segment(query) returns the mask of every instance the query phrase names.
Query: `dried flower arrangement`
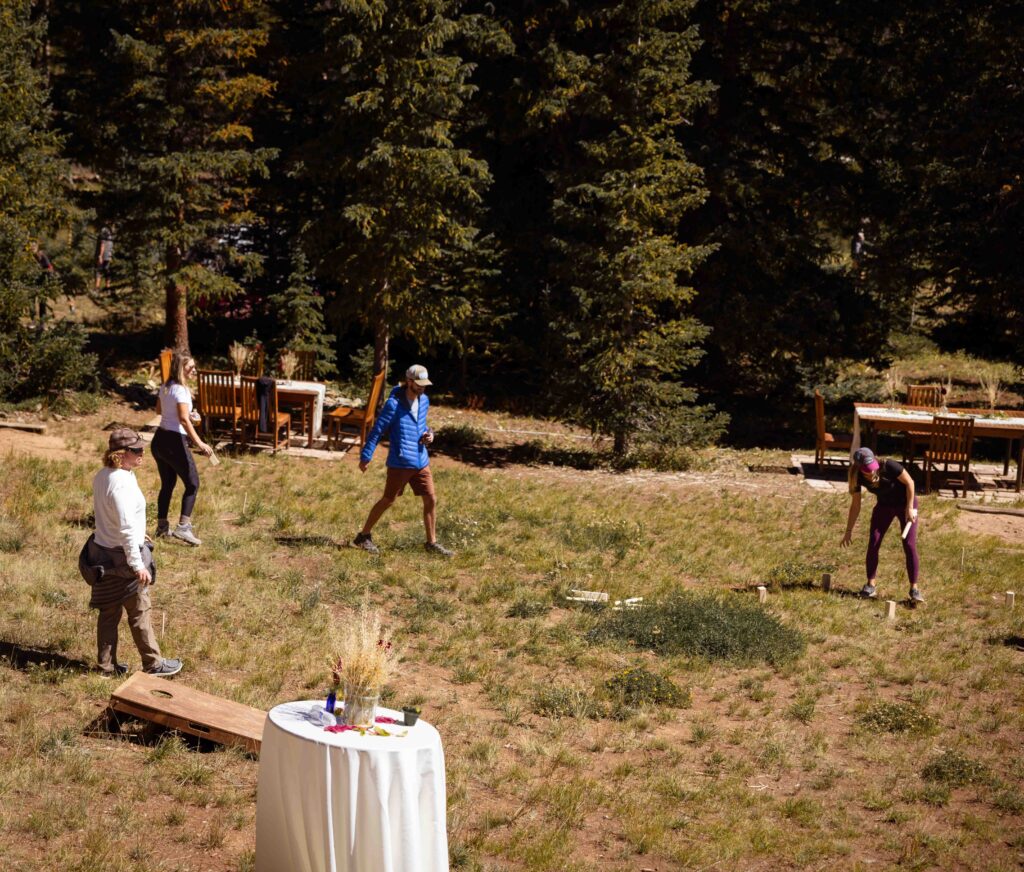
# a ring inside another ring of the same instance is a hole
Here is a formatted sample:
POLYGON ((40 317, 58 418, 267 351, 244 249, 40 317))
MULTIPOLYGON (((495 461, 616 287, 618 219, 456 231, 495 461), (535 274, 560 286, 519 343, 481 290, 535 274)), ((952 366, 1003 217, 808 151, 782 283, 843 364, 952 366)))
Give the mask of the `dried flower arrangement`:
POLYGON ((233 362, 237 373, 241 373, 251 351, 242 344, 234 341, 229 348, 229 355, 233 362))
POLYGON ((980 386, 987 396, 989 403, 989 408, 994 410, 997 406, 999 398, 1001 385, 999 375, 995 370, 980 369, 976 374, 980 386))
POLYGON ((280 357, 280 370, 285 380, 291 380, 293 374, 297 368, 299 363, 298 356, 290 350, 285 350, 280 357))
POLYGON ((331 662, 332 675, 335 686, 343 686, 346 690, 346 695, 367 696, 379 695, 384 686, 395 673, 399 653, 391 641, 386 638, 381 613, 363 603, 351 621, 342 626, 337 633, 336 655, 331 662))

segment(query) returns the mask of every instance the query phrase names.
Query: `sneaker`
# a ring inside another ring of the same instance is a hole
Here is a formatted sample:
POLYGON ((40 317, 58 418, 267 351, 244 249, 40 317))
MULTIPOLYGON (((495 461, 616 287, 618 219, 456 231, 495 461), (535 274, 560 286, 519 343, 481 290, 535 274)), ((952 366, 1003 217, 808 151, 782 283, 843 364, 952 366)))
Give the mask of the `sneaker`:
POLYGON ((194 535, 193 529, 191 524, 183 525, 179 523, 169 535, 172 537, 180 540, 194 546, 198 546, 202 544, 201 540, 194 535))
POLYGON ((178 674, 182 669, 183 665, 182 661, 177 659, 163 659, 159 666, 144 670, 147 674, 168 677, 178 674))
POLYGON ((869 583, 866 583, 859 593, 859 596, 866 598, 876 598, 876 586, 869 583))
POLYGON ((170 535, 169 521, 164 520, 158 520, 155 534, 155 538, 166 537, 170 535))
POLYGON ((372 554, 379 554, 379 549, 372 540, 371 534, 359 532, 352 543, 352 547, 360 548, 372 554))
POLYGON ((454 552, 435 541, 433 542, 425 543, 425 550, 429 553, 438 555, 446 558, 450 558, 454 556, 454 552))
POLYGON ((914 606, 925 603, 925 600, 919 589, 915 586, 910 589, 909 597, 911 605, 914 606))

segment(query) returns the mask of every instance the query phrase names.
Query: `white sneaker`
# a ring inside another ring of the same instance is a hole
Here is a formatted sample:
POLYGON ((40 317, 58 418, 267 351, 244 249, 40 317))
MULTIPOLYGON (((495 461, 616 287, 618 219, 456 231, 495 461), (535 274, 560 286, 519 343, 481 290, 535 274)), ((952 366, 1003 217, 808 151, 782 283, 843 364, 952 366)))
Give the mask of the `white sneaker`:
POLYGON ((194 535, 193 529, 191 524, 183 525, 179 523, 170 533, 171 536, 194 546, 198 546, 202 544, 201 540, 194 535))

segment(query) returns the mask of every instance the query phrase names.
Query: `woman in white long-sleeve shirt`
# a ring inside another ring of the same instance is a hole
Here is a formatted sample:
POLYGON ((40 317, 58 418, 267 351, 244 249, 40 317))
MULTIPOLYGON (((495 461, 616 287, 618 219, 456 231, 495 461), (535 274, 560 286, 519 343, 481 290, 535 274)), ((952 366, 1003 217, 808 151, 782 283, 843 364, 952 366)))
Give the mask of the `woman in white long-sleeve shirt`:
POLYGON ((150 586, 154 583, 156 570, 152 554, 152 545, 145 533, 146 517, 146 502, 133 471, 142 463, 145 443, 135 431, 120 427, 111 433, 103 467, 93 478, 95 531, 86 544, 81 559, 92 576, 92 594, 89 606, 99 610, 97 626, 98 663, 100 670, 107 675, 122 674, 129 670, 117 661, 118 628, 122 614, 126 612, 133 639, 140 653, 144 670, 152 674, 167 676, 176 674, 183 667, 179 660, 164 659, 151 626, 150 611, 150 586))

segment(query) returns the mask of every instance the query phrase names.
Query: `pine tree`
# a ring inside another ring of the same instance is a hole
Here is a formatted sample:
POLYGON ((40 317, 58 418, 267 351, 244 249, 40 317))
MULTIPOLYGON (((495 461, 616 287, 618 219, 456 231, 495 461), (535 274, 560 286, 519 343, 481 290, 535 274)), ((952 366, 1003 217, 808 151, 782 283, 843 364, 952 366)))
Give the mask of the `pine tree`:
POLYGON ((292 68, 297 78, 287 80, 303 142, 290 156, 293 173, 300 187, 301 207, 309 219, 304 229, 305 248, 323 284, 335 294, 330 310, 337 321, 360 324, 374 333, 376 371, 386 366, 390 336, 408 335, 424 346, 454 337, 471 308, 459 281, 463 266, 475 253, 481 193, 490 179, 485 164, 457 144, 467 101, 472 97, 471 67, 448 47, 461 34, 457 0, 343 0, 329 9, 318 4, 288 4, 281 16, 316 47, 292 68))
POLYGON ((119 257, 129 256, 137 280, 149 279, 164 289, 167 342, 171 347, 188 348, 187 294, 215 298, 233 295, 241 289, 225 265, 236 273, 257 270, 257 256, 240 250, 227 230, 253 221, 250 201, 254 178, 265 176, 273 151, 255 146, 249 120, 256 108, 269 99, 274 84, 249 70, 268 38, 269 21, 262 0, 233 0, 229 3, 204 4, 181 0, 98 0, 83 7, 82 15, 102 25, 97 41, 72 47, 68 57, 86 70, 75 77, 81 92, 72 104, 79 117, 68 122, 77 132, 91 126, 86 148, 105 184, 103 211, 119 225, 119 257))
POLYGON ((57 296, 61 288, 59 276, 42 273, 31 250, 33 243, 54 232, 68 220, 69 212, 64 183, 69 168, 60 155, 60 140, 50 127, 51 114, 44 74, 33 66, 33 59, 39 54, 46 21, 31 21, 31 4, 25 0, 0 0, 0 397, 16 399, 78 387, 91 377, 95 360, 82 352, 85 340, 80 329, 67 323, 44 324, 41 315, 47 299, 57 296), (40 316, 36 324, 28 324, 37 306, 40 316))
POLYGON ((701 174, 679 145, 677 131, 709 96, 708 84, 691 80, 688 64, 699 39, 687 22, 690 0, 594 3, 585 14, 549 17, 538 57, 541 77, 526 114, 550 136, 552 145, 548 176, 552 199, 553 262, 548 306, 555 339, 555 383, 565 388, 558 396, 563 413, 614 437, 614 451, 621 456, 636 438, 681 442, 716 436, 722 422, 705 420, 705 410, 691 407, 695 393, 680 383, 682 372, 697 361, 706 331, 687 311, 695 291, 683 282, 709 251, 677 238, 678 222, 705 197, 701 174))
POLYGON ((286 286, 267 299, 273 316, 277 350, 308 351, 316 352, 317 374, 323 378, 335 372, 335 354, 330 335, 326 333, 323 310, 323 299, 310 284, 309 268, 304 254, 296 248, 291 261, 291 272, 286 286))

